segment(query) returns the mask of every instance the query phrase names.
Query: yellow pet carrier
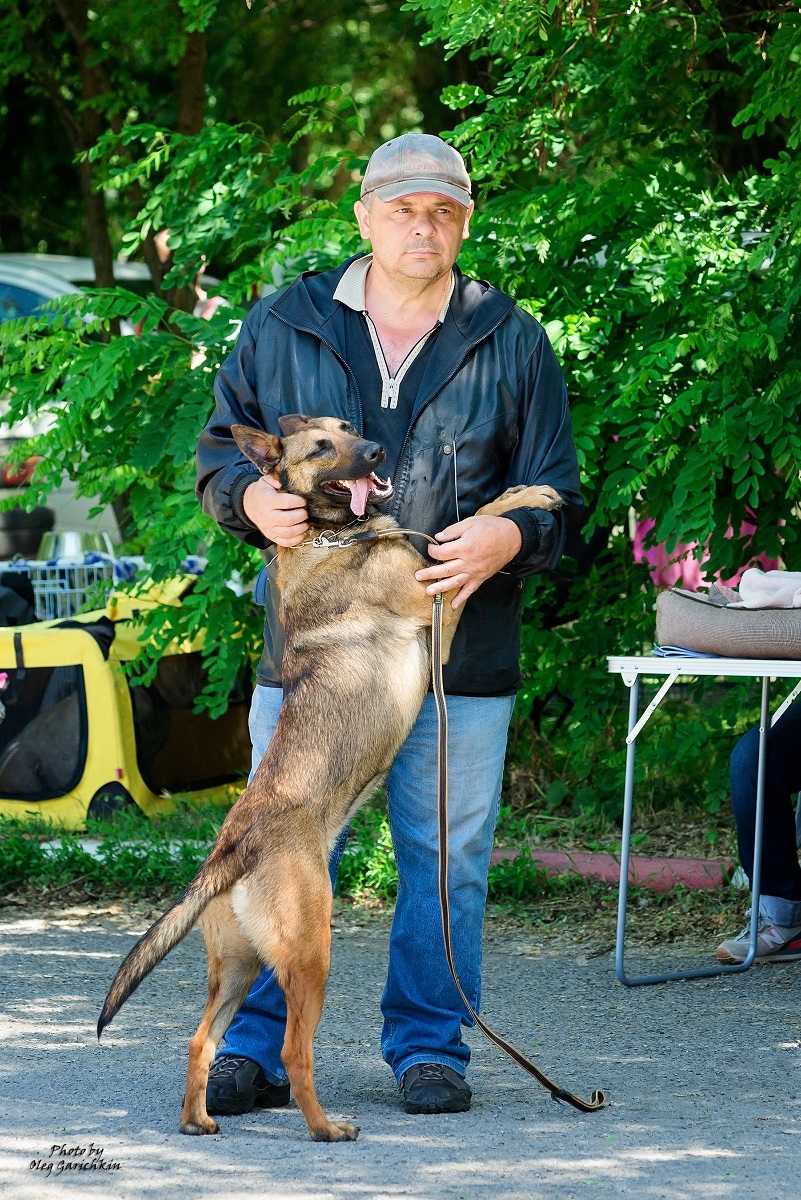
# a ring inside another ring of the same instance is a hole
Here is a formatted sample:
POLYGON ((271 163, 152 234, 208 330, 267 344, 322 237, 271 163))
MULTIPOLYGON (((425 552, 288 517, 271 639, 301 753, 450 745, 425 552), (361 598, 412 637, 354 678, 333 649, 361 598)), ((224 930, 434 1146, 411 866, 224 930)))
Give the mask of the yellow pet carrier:
POLYGON ((151 685, 129 687, 121 665, 139 652, 137 611, 158 604, 179 604, 188 580, 175 580, 134 597, 114 593, 105 609, 64 619, 0 629, 0 814, 7 816, 37 815, 62 828, 79 828, 88 816, 104 817, 133 801, 148 815, 171 808, 171 793, 188 792, 216 801, 236 795, 234 786, 246 777, 251 759, 247 724, 250 696, 246 680, 232 691, 227 712, 216 720, 192 707, 205 682, 201 659, 202 638, 168 646, 151 685))

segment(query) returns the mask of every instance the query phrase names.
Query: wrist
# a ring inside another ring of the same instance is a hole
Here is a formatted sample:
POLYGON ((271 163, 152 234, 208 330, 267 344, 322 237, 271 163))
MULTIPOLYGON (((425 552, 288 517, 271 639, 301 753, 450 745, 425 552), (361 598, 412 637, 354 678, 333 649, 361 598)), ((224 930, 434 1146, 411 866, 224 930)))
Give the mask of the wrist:
POLYGON ((521 530, 515 521, 503 516, 497 519, 503 522, 504 526, 505 553, 506 557, 505 562, 508 563, 517 556, 522 548, 523 540, 521 530))
MULTIPOLYGON (((246 472, 234 481, 230 491, 230 503, 235 514, 244 524, 257 528, 256 523, 245 508, 245 495, 260 477, 257 473, 246 472)), ((252 496, 248 499, 252 501, 252 496)))

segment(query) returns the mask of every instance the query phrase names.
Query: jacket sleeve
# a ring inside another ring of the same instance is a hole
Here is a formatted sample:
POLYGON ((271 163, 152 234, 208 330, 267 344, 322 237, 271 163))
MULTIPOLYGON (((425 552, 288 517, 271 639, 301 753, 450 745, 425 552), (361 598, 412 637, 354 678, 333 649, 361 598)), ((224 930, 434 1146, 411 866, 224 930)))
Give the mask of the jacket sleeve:
POLYGON ((565 501, 565 508, 554 512, 524 508, 509 511, 504 515, 518 526, 522 537, 521 549, 504 570, 519 579, 554 568, 562 557, 568 520, 573 521, 582 509, 578 463, 573 438, 564 377, 553 349, 544 331, 540 326, 538 343, 527 364, 521 383, 521 419, 519 440, 510 468, 507 485, 551 485, 565 501))
POLYGON ((256 395, 255 349, 261 306, 256 306, 242 326, 235 347, 222 366, 215 380, 215 410, 200 437, 197 450, 197 470, 196 493, 202 509, 224 529, 249 544, 262 549, 270 545, 246 516, 243 507, 243 496, 247 486, 259 478, 259 471, 240 451, 231 434, 231 424, 242 424, 265 430, 265 417, 256 395))

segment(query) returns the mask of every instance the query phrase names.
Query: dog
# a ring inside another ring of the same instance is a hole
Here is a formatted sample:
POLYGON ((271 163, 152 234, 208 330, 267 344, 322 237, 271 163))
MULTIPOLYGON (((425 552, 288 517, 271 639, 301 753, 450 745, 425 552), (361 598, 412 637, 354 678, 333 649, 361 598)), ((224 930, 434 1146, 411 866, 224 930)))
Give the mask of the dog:
MULTIPOLYGON (((284 701, 274 735, 254 777, 226 817, 212 851, 183 896, 142 937, 122 963, 108 993, 98 1023, 98 1036, 145 976, 199 922, 207 948, 209 987, 205 1014, 190 1044, 181 1133, 199 1135, 219 1132, 205 1105, 208 1070, 219 1042, 264 964, 273 966, 286 999, 288 1023, 281 1058, 313 1141, 354 1141, 359 1127, 325 1117, 313 1083, 313 1040, 322 1010, 329 967, 332 892, 327 863, 334 840, 385 776, 418 715, 429 684, 432 600, 414 574, 427 562, 404 535, 333 549, 312 545, 315 533, 342 529, 362 517, 360 532, 397 530, 397 522, 375 510, 393 496, 392 484, 375 473, 386 458, 382 448, 361 438, 353 425, 338 419, 290 415, 280 419, 281 437, 238 425, 231 429, 237 444, 264 476, 276 472, 285 490, 306 498, 310 530, 302 547, 278 549, 278 584, 286 643, 283 670, 284 701)), ((478 512, 494 516, 522 505, 552 510, 563 503, 552 487, 514 487, 478 512)), ((443 604, 444 645, 451 642, 460 613, 443 604)))

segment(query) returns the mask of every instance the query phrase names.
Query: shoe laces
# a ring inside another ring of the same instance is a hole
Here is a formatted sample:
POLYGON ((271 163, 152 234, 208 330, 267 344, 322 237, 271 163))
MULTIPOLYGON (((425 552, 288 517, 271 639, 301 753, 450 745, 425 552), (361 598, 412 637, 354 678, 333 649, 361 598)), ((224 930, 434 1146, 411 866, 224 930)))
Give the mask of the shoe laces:
MULTIPOLYGON (((757 933, 759 935, 773 923, 767 917, 760 913, 758 918, 757 933)), ((739 942, 750 940, 751 924, 750 917, 742 931, 734 940, 739 942)))
POLYGON ((420 1065, 420 1070, 418 1078, 425 1081, 440 1081, 444 1076, 444 1070, 442 1065, 437 1063, 424 1063, 420 1065))
POLYGON ((244 1060, 240 1057, 236 1056, 222 1056, 213 1061, 209 1070, 209 1075, 218 1078, 229 1076, 235 1076, 237 1072, 241 1067, 244 1060))

